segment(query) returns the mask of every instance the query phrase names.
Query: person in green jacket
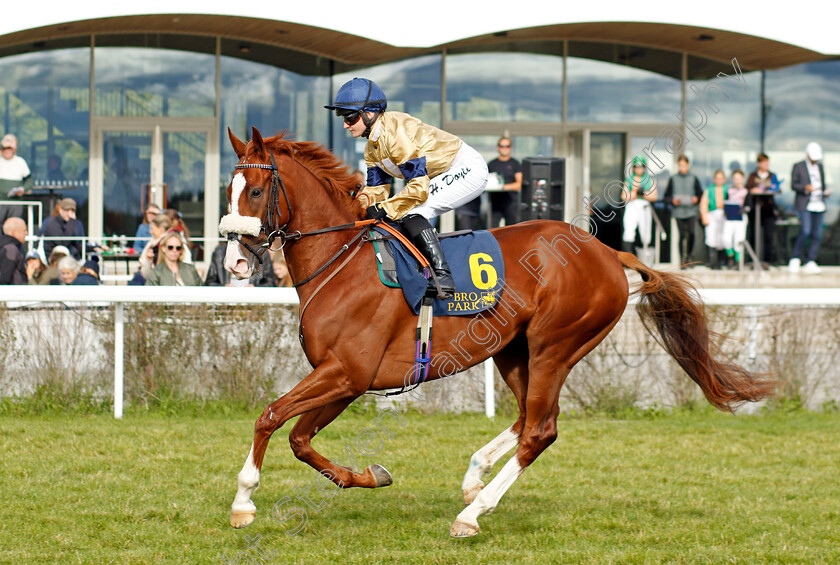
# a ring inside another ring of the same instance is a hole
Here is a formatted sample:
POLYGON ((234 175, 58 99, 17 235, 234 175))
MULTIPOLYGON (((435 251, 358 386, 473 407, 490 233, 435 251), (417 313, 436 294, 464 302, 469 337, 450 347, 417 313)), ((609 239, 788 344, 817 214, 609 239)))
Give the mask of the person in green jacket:
POLYGON ((183 261, 185 254, 185 244, 178 231, 168 231, 161 240, 159 249, 163 252, 158 254, 158 263, 150 273, 145 284, 149 286, 199 286, 203 283, 194 266, 183 261))
POLYGON ((723 233, 725 224, 724 203, 728 196, 728 187, 725 183, 727 175, 721 170, 717 170, 714 174, 714 183, 705 190, 701 198, 699 206, 702 222, 705 227, 705 241, 709 254, 709 268, 719 270, 721 257, 724 247, 723 233))

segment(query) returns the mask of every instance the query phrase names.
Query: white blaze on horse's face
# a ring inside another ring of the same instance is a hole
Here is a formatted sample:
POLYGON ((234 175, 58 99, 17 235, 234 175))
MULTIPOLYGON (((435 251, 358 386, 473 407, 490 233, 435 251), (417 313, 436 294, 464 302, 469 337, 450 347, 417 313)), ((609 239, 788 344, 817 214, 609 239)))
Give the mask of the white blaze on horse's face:
MULTIPOLYGON (((227 237, 229 233, 244 235, 258 236, 261 228, 261 219, 253 216, 244 216, 239 213, 239 201, 247 186, 246 180, 243 173, 239 172, 234 177, 231 183, 231 200, 230 213, 221 219, 219 229, 222 236, 227 237)), ((239 279, 249 278, 252 274, 254 269, 254 256, 245 257, 238 241, 229 240, 226 251, 224 265, 226 269, 239 279)))
POLYGON ((232 188, 231 199, 231 213, 239 216, 239 202, 242 192, 247 184, 243 173, 239 172, 234 177, 231 184, 232 188))

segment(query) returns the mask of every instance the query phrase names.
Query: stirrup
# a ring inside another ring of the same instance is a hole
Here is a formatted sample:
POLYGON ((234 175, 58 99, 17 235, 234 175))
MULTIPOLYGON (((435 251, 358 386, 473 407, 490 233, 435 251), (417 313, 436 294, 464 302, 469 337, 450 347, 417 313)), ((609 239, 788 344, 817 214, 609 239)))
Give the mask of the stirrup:
POLYGON ((437 274, 430 268, 431 275, 427 282, 427 287, 425 296, 439 299, 440 300, 446 300, 452 297, 456 289, 451 274, 449 276, 450 281, 452 281, 451 287, 444 288, 441 284, 437 274))

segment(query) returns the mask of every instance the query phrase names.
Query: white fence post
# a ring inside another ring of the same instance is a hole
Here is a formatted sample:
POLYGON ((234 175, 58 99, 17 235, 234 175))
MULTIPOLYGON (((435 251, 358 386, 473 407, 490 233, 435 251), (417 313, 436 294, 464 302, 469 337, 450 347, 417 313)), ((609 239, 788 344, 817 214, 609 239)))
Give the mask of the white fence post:
POLYGON ((124 304, 121 302, 116 302, 114 311, 115 327, 115 338, 114 387, 114 418, 121 419, 123 415, 124 385, 124 304))
POLYGON ((493 418, 495 415, 495 378, 494 363, 491 357, 484 361, 485 406, 485 413, 488 418, 493 418))

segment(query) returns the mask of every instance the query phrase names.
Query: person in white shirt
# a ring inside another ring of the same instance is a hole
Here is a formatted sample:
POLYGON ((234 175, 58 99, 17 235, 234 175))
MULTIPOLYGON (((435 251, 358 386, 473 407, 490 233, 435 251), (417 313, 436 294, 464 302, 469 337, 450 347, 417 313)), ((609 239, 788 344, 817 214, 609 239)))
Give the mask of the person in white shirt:
MULTIPOLYGON (((25 160, 17 154, 18 140, 13 134, 7 133, 0 141, 0 176, 0 200, 17 199, 21 197, 32 188, 33 181, 30 170, 25 160)), ((25 219, 23 204, 13 206, 0 206, 0 226, 8 217, 18 217, 25 219)))
POLYGON ((817 142, 810 142, 806 148, 806 159, 794 165, 792 171, 792 188, 796 193, 794 205, 794 210, 800 221, 801 229, 795 242, 792 257, 789 263, 789 271, 795 273, 799 271, 802 255, 806 242, 810 239, 804 268, 802 272, 814 274, 821 272, 816 262, 822 238, 823 219, 826 208, 824 199, 830 194, 825 184, 825 174, 822 159, 822 148, 817 142))

